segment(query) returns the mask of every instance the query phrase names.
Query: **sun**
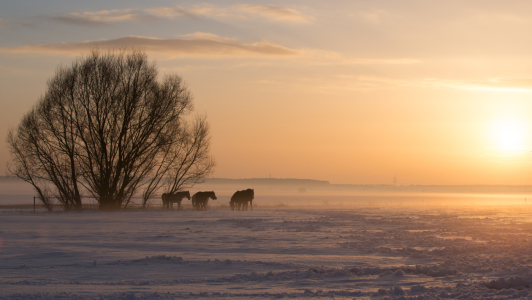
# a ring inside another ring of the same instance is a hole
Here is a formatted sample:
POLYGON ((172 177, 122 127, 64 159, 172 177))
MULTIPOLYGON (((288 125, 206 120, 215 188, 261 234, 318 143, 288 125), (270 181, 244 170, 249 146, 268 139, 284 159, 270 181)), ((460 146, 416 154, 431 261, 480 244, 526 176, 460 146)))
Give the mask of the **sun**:
POLYGON ((525 126, 517 121, 499 121, 494 123, 492 131, 493 133, 493 137, 496 148, 514 150, 522 149, 524 145, 526 133, 525 132, 525 126))

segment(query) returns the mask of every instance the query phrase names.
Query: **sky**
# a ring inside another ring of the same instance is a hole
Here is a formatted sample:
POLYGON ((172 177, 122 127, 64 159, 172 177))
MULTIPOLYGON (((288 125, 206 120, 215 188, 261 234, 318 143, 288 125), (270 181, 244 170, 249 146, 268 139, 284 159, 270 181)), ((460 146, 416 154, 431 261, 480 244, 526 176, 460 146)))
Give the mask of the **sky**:
POLYGON ((194 96, 195 113, 207 115, 212 134, 212 153, 218 165, 212 177, 235 178, 306 178, 353 184, 392 184, 395 176, 399 185, 422 184, 532 184, 532 9, 532 2, 512 0, 430 1, 412 0, 306 1, 117 1, 20 0, 2 2, 0 6, 0 166, 0 174, 5 175, 10 157, 5 141, 8 130, 17 126, 22 117, 46 91, 46 84, 60 66, 66 66, 92 49, 142 48, 157 65, 160 75, 175 74, 182 76, 194 96))

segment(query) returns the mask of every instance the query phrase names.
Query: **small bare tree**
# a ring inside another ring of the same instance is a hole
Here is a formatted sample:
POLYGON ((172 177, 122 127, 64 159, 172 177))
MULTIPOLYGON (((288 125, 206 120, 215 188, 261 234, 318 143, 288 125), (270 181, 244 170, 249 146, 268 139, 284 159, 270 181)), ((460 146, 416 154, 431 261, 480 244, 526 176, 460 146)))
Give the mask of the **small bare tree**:
POLYGON ((143 207, 145 207, 150 198, 152 198, 162 185, 165 193, 174 193, 178 191, 193 187, 195 184, 200 183, 214 170, 215 162, 209 154, 210 146, 209 127, 205 117, 196 117, 192 124, 185 124, 180 128, 179 133, 172 137, 173 141, 163 148, 156 161, 156 168, 143 193, 143 207))
POLYGON ((9 169, 11 173, 33 184, 41 200, 46 198, 43 192, 44 184, 51 184, 58 199, 67 208, 81 208, 81 189, 85 190, 97 199, 100 209, 112 210, 127 206, 133 194, 146 184, 149 198, 160 185, 162 176, 167 174, 190 178, 187 182, 196 182, 211 172, 214 164, 208 153, 209 149, 208 127, 205 118, 196 119, 191 127, 185 118, 193 109, 192 96, 178 75, 167 76, 160 84, 156 79, 158 71, 155 65, 148 63, 146 55, 141 51, 122 52, 118 54, 103 54, 94 50, 89 57, 76 60, 70 67, 61 68, 49 82, 46 94, 25 117, 17 129, 10 131, 7 142, 14 159, 9 169), (183 156, 181 148, 186 149, 196 156, 192 162, 188 156, 183 156), (210 166, 202 172, 195 171, 208 161, 210 166), (181 173, 171 172, 181 165, 187 166, 181 173), (196 138, 201 140, 201 149, 194 148, 196 138), (206 128, 199 131, 198 126, 206 128))
POLYGON ((8 167, 8 171, 26 182, 31 184, 35 189, 38 197, 41 201, 48 211, 52 211, 53 204, 48 195, 48 190, 47 181, 43 179, 42 171, 38 166, 38 160, 32 152, 32 147, 22 139, 19 135, 15 136, 11 130, 7 137, 7 141, 10 146, 10 150, 13 161, 8 167))
POLYGON ((81 208, 81 197, 77 183, 77 175, 74 162, 72 143, 67 140, 71 137, 66 134, 67 130, 64 123, 64 119, 58 118, 52 119, 50 115, 55 115, 47 105, 47 99, 42 99, 40 103, 25 116, 19 127, 16 135, 11 131, 8 136, 8 142, 15 163, 9 166, 10 172, 34 186, 40 199, 50 211, 52 207, 52 198, 56 198, 63 206, 65 210, 81 208), (48 195, 51 190, 53 196, 48 195))

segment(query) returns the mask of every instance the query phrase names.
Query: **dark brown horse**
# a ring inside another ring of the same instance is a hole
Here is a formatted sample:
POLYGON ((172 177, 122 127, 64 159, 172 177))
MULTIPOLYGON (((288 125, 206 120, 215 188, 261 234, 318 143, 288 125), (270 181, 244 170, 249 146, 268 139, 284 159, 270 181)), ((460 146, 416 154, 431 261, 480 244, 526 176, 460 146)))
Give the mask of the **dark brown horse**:
POLYGON ((249 201, 251 209, 252 211, 252 202, 254 198, 254 190, 252 189, 248 189, 246 190, 238 191, 234 193, 232 197, 231 196, 230 206, 232 210, 247 210, 249 201))
POLYGON ((207 205, 209 198, 214 199, 212 200, 217 200, 217 198, 214 192, 215 191, 208 191, 206 192, 199 192, 195 193, 192 197, 192 203, 193 209, 198 210, 205 210, 207 209, 207 205))
POLYGON ((189 191, 182 191, 184 192, 168 193, 163 193, 162 196, 163 205, 163 209, 166 208, 170 209, 173 208, 173 203, 177 203, 178 205, 178 210, 181 210, 181 203, 184 197, 191 199, 189 191))

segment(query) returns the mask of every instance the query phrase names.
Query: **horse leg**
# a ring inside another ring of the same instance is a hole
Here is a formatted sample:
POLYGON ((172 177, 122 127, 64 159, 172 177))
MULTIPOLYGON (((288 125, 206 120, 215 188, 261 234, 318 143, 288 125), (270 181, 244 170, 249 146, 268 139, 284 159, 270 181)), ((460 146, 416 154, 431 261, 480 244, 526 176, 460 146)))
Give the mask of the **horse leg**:
POLYGON ((252 210, 252 201, 254 200, 250 200, 250 210, 252 210))
POLYGON ((180 212, 181 208, 181 200, 178 200, 177 202, 178 208, 177 208, 180 212))

